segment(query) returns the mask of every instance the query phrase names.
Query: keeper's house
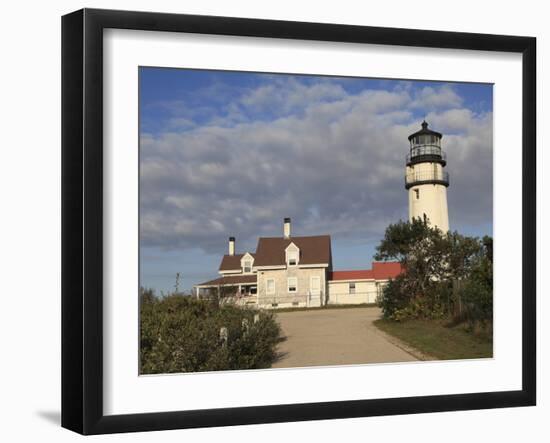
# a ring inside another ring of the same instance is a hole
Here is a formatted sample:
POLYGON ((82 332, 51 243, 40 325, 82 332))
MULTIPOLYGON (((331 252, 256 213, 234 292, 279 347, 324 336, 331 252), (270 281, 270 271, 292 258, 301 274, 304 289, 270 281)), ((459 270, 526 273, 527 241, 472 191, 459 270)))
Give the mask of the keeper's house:
POLYGON ((283 237, 260 237, 255 252, 235 253, 235 238, 230 236, 228 254, 223 256, 219 269, 220 277, 195 286, 195 292, 198 297, 215 294, 234 300, 237 304, 256 306, 263 308, 318 307, 327 304, 351 304, 374 303, 386 283, 401 273, 401 265, 396 262, 374 262, 370 270, 333 271, 330 235, 291 237, 291 218, 284 218, 283 237))

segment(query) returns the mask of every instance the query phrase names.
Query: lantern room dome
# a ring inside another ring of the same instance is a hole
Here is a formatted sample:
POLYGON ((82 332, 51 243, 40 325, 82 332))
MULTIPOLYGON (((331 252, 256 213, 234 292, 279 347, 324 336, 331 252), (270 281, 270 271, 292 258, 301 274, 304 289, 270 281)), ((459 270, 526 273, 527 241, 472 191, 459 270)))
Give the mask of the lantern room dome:
MULTIPOLYGON (((441 133, 428 129, 428 123, 424 120, 421 125, 422 129, 412 134, 408 137, 409 142, 410 141, 416 138, 416 140, 425 139, 423 138, 430 139, 427 137, 420 137, 423 136, 432 136, 438 138, 436 139, 440 139, 444 136, 441 133)), ((415 143, 419 143, 419 141, 415 141, 415 143)))

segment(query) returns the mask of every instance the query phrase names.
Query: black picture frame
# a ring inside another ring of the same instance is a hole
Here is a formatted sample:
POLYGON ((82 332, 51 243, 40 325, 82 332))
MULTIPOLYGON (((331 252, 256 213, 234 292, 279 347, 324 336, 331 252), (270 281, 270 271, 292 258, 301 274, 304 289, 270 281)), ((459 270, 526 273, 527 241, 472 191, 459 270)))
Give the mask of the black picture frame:
POLYGON ((64 16, 62 20, 62 426, 83 434, 96 434, 342 418, 525 406, 536 405, 536 38, 526 37, 431 31, 192 15, 83 9, 64 16), (523 227, 522 242, 522 389, 516 391, 492 392, 298 404, 288 404, 106 416, 103 412, 102 274, 103 264, 103 172, 102 168, 103 108, 103 30, 109 28, 308 40, 506 52, 521 54, 523 74, 522 121, 523 227))

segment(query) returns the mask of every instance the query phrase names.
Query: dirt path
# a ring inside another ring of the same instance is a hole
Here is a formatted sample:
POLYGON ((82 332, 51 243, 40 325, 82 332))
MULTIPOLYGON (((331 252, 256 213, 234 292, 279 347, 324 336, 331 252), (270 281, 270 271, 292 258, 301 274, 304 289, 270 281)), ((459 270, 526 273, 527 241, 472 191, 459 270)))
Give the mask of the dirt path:
POLYGON ((287 339, 279 345, 278 350, 281 354, 281 358, 273 364, 273 368, 297 367, 325 365, 360 364, 371 363, 413 361, 417 359, 410 352, 404 351, 405 347, 397 346, 395 340, 390 338, 373 325, 373 321, 380 317, 380 309, 372 307, 366 308, 328 309, 277 313, 277 318, 287 339))

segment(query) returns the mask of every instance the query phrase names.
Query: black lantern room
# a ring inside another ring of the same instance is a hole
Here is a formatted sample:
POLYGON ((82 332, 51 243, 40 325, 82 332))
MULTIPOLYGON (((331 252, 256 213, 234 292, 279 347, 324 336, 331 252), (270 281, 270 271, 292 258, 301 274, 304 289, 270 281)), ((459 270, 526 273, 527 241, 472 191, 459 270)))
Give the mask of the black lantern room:
POLYGON ((411 166, 418 163, 425 162, 434 162, 439 163, 444 167, 446 164, 446 156, 441 147, 441 140, 443 136, 441 133, 432 130, 428 128, 428 123, 424 120, 421 124, 422 128, 408 137, 410 144, 410 152, 407 156, 407 166, 411 166))

